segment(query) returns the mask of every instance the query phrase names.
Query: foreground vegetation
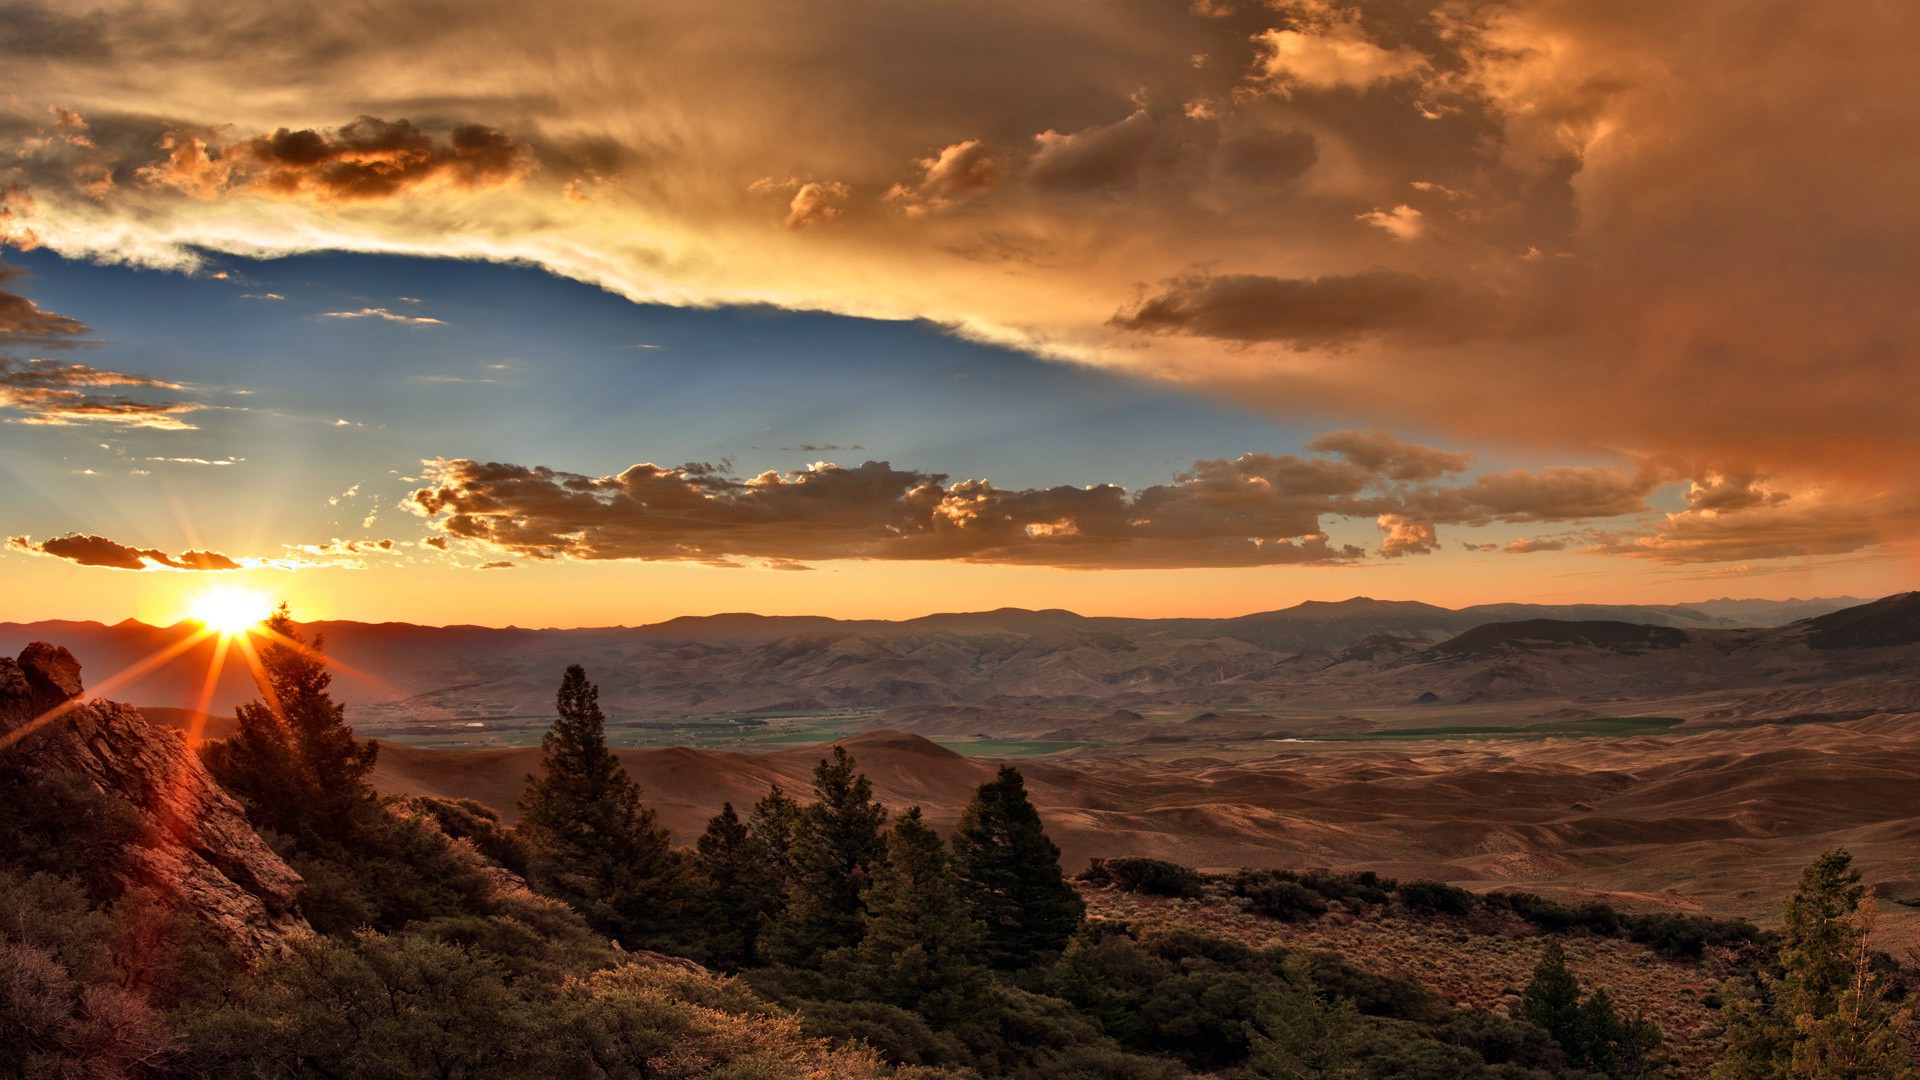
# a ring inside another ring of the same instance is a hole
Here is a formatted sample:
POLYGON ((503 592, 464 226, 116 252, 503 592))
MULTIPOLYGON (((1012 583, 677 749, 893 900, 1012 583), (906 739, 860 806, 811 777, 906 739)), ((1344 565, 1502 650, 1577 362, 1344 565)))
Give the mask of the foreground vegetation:
POLYGON ((126 839, 118 795, 0 768, 0 1076, 213 1077, 1039 1078, 1153 1080, 1198 1074, 1259 1077, 1650 1077, 1673 1066, 1657 1023, 1572 973, 1562 939, 1633 941, 1678 963, 1717 962, 1738 975, 1725 988, 1725 1051, 1714 1072, 1726 1078, 1911 1076, 1895 969, 1868 949, 1871 908, 1843 851, 1809 867, 1778 938, 1741 923, 1628 913, 1516 893, 1479 896, 1439 883, 1307 870, 1208 875, 1153 859, 1096 860, 1082 885, 1179 899, 1209 896, 1277 926, 1373 908, 1424 920, 1497 915, 1530 925, 1539 955, 1515 1009, 1456 1007, 1427 986, 1309 948, 1256 947, 1223 934, 1132 919, 1089 917, 1013 767, 981 786, 950 837, 936 835, 916 808, 884 808, 844 749, 820 761, 805 797, 773 788, 751 807, 722 806, 692 848, 676 848, 608 749, 596 689, 577 665, 564 673, 539 775, 529 776, 517 829, 472 801, 378 797, 366 781, 379 747, 353 737, 316 646, 307 648, 283 610, 271 626, 287 643, 266 647, 261 699, 240 707, 235 735, 204 749, 208 768, 307 883, 301 909, 316 932, 259 959, 230 955, 188 913, 102 873, 126 839))

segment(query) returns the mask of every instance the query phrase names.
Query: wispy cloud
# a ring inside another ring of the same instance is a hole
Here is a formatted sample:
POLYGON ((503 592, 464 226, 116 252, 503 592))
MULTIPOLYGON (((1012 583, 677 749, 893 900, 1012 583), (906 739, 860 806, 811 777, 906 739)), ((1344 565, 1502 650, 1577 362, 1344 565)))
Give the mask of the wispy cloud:
POLYGON ((185 417, 205 407, 199 402, 152 400, 148 397, 102 392, 118 388, 182 392, 183 385, 152 377, 42 359, 20 361, 0 355, 0 411, 13 423, 47 426, 103 425, 164 430, 192 430, 195 426, 185 417))
POLYGON ((384 307, 364 307, 356 310, 335 311, 323 313, 322 317, 347 320, 362 319, 373 319, 409 325, 430 326, 446 325, 442 319, 423 316, 410 316, 394 312, 384 307))

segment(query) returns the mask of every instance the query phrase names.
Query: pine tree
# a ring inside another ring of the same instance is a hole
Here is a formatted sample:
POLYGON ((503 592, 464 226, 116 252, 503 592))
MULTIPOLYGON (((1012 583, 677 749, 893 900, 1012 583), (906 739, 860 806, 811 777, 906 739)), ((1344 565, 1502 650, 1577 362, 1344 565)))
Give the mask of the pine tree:
POLYGON ((955 869, 965 884, 966 898, 987 930, 986 957, 996 968, 1022 969, 1060 954, 1083 921, 1085 906, 1062 872, 1059 848, 1047 837, 1036 809, 1027 796, 1022 775, 1011 765, 1001 767, 995 779, 981 786, 963 812, 952 841, 955 869))
POLYGON ((1547 946, 1523 995, 1523 1018, 1544 1029, 1562 1049, 1569 1065, 1579 1069, 1588 1069, 1617 1080, 1655 1075, 1664 1065, 1650 1055, 1664 1039, 1656 1024, 1640 1015, 1621 1016, 1604 987, 1583 998, 1578 980, 1567 967, 1564 950, 1556 940, 1547 946))
POLYGON ((1852 919, 1859 938, 1852 951, 1850 983, 1836 997, 1831 1014, 1804 1026, 1803 1037, 1790 1056, 1793 1076, 1822 1080, 1867 1080, 1871 1078, 1912 1077, 1914 1067, 1906 1044, 1896 1027, 1878 975, 1874 972, 1869 944, 1875 917, 1870 891, 1867 902, 1860 905, 1852 919))
POLYGON ((349 843, 364 820, 360 815, 377 803, 368 779, 379 751, 377 742, 356 740, 345 718, 345 706, 332 700, 322 637, 306 642, 283 603, 265 622, 269 643, 259 651, 256 681, 261 697, 237 707, 235 735, 206 749, 205 757, 216 779, 246 805, 255 824, 292 837, 300 848, 310 851, 349 843))
POLYGON ((769 850, 740 819, 729 801, 712 820, 696 843, 694 867, 701 893, 701 905, 705 926, 705 948, 711 960, 722 967, 736 969, 750 965, 756 957, 758 940, 765 925, 780 904, 782 884, 769 850))
POLYGON ((1764 972, 1755 983, 1729 983, 1723 1013, 1729 1048, 1713 1071, 1716 1080, 1777 1080, 1912 1077, 1913 1066, 1886 1004, 1880 977, 1872 970, 1869 943, 1873 915, 1871 899, 1848 852, 1840 848, 1823 854, 1804 870, 1798 887, 1787 902, 1777 971, 1764 972))
POLYGON ((783 892, 793 876, 791 854, 803 809, 800 803, 785 793, 778 783, 772 783, 767 794, 754 805, 748 821, 748 832, 753 839, 764 848, 773 863, 779 887, 783 892))
POLYGON ((859 945, 829 957, 827 968, 846 967, 848 979, 861 996, 917 1011, 936 1024, 953 1021, 974 1012, 989 982, 986 969, 976 961, 983 929, 968 909, 940 837, 923 822, 918 806, 903 815, 886 836, 886 855, 866 899, 867 912, 859 945))
POLYGON ((546 890, 573 905, 599 927, 632 941, 655 939, 672 920, 674 866, 667 832, 656 824, 654 812, 641 803, 641 791, 605 744, 604 717, 598 704, 598 691, 578 664, 567 668, 557 695, 557 717, 542 741, 543 771, 539 777, 528 775, 520 804, 520 829, 534 851, 534 875, 546 890))
POLYGON ((1356 1057, 1366 1031, 1356 1005, 1347 997, 1325 998, 1312 979, 1310 962, 1305 954, 1296 950, 1282 963, 1289 989, 1273 997, 1260 1012, 1251 1041, 1250 1074, 1268 1080, 1344 1080, 1365 1075, 1356 1057))
POLYGON ((815 968, 826 953, 858 944, 863 931, 864 900, 873 875, 886 855, 882 832, 887 810, 873 800, 870 779, 856 771, 853 758, 836 745, 831 761, 823 759, 814 770, 815 801, 798 814, 789 853, 792 869, 785 910, 768 941, 768 957, 791 967, 815 968))
POLYGON ((1580 988, 1577 980, 1567 966, 1564 950, 1558 941, 1549 941, 1522 996, 1524 1018, 1543 1029, 1561 1046, 1573 1063, 1582 1064, 1585 1060, 1585 1032, 1580 1009, 1580 988))

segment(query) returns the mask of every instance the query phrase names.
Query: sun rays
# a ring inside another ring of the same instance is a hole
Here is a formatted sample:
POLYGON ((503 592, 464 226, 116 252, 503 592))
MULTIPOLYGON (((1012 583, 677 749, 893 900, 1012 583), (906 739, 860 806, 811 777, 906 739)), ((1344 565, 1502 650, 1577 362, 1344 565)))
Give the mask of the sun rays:
POLYGON ((201 592, 192 603, 188 616, 211 632, 215 632, 228 639, 251 631, 266 619, 270 613, 270 603, 264 595, 251 589, 224 587, 201 592))
POLYGON ((260 656, 260 649, 284 648, 315 659, 377 691, 399 697, 405 694, 387 681, 320 652, 318 639, 311 643, 301 640, 283 605, 278 610, 262 592, 243 588, 223 587, 199 594, 189 605, 188 623, 196 625, 174 640, 87 687, 86 692, 62 702, 10 732, 0 734, 0 754, 7 751, 35 732, 68 715, 91 699, 106 698, 160 668, 174 663, 193 662, 188 654, 204 644, 211 649, 186 733, 190 744, 203 739, 205 721, 216 709, 221 678, 235 653, 251 674, 255 690, 277 716, 281 712, 260 656))

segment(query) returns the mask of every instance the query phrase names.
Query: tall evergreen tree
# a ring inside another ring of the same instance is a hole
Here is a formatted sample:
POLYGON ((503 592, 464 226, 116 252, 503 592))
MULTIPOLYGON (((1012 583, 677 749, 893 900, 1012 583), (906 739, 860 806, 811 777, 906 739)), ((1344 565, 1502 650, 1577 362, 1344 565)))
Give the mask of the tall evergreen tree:
POLYGON ((704 948, 710 961, 722 967, 736 969, 752 964, 757 954, 758 938, 782 900, 782 882, 770 851, 739 818, 730 801, 710 821, 696 844, 694 862, 704 919, 704 948))
POLYGON ((261 696, 236 708, 236 732, 226 740, 210 744, 203 753, 216 779, 245 804, 255 824, 292 837, 301 848, 309 851, 350 842, 365 810, 373 807, 377 799, 367 779, 378 757, 377 742, 357 740, 345 719, 345 706, 332 700, 322 637, 307 643, 284 603, 264 622, 269 642, 259 651, 256 683, 261 696))
POLYGON ((784 891, 793 875, 791 854, 803 809, 800 803, 785 793, 778 783, 772 783, 767 794, 756 803, 749 816, 748 831, 753 840, 764 848, 774 865, 779 887, 784 891))
POLYGON ((556 719, 542 740, 543 767, 541 776, 528 775, 520 804, 520 829, 534 851, 533 874, 543 888, 576 907, 600 928, 631 940, 654 940, 671 922, 675 869, 667 832, 656 823, 654 811, 642 804, 640 789, 606 746, 597 686, 590 684, 581 665, 568 666, 557 694, 556 719))
POLYGON ((1010 765, 1002 766, 994 780, 980 786, 963 812, 952 839, 955 870, 962 879, 969 904, 986 929, 985 953, 990 963, 1003 970, 1024 968, 1059 955, 1083 921, 1085 905, 1060 868, 1060 850, 1046 835, 1038 813, 1028 797, 1021 772, 1010 765))
POLYGON ((828 958, 829 969, 846 964, 851 983, 862 996, 916 1011, 938 1025, 974 1012, 989 983, 988 971, 977 961, 983 930, 966 905, 940 836, 924 824, 918 806, 901 817, 886 836, 886 855, 867 896, 862 938, 857 946, 828 958))
POLYGON ((1664 1039, 1656 1024, 1638 1015, 1621 1016, 1605 988, 1599 988, 1583 999, 1579 982, 1567 966, 1563 947, 1555 940, 1548 944, 1523 995, 1523 1017, 1546 1031, 1562 1049, 1570 1065, 1619 1080, 1655 1075, 1663 1065, 1650 1055, 1664 1039))
POLYGON ((1851 920, 1858 933, 1852 952, 1848 985, 1837 994, 1831 1013, 1804 1026, 1791 1058, 1791 1070, 1794 1076, 1825 1080, 1868 1080, 1872 1078, 1913 1077, 1914 1071, 1909 1049, 1895 1023, 1869 947, 1875 917, 1870 892, 1851 920))
POLYGON ((1872 917, 1870 899, 1848 852, 1840 848, 1821 855, 1803 871, 1798 888, 1787 901, 1777 970, 1762 973, 1756 982, 1728 984, 1722 1013, 1729 1047, 1712 1072, 1716 1080, 1796 1080, 1803 1077, 1840 1078, 1912 1077, 1914 1067, 1893 1025, 1878 975, 1872 969, 1868 943, 1872 917))
POLYGON ((1584 1030, 1580 1009, 1580 989, 1577 979, 1567 967, 1564 950, 1558 941, 1549 941, 1522 996, 1524 1018, 1543 1029, 1567 1052, 1570 1059, 1580 1064, 1584 1059, 1584 1030))
POLYGON ((870 779, 856 770, 853 758, 841 747, 835 746, 831 760, 821 759, 814 773, 815 802, 805 807, 795 822, 793 841, 789 849, 792 869, 785 910, 768 941, 768 958, 791 967, 816 967, 825 953, 858 944, 863 931, 864 898, 886 851, 882 830, 887 810, 873 799, 870 779))

